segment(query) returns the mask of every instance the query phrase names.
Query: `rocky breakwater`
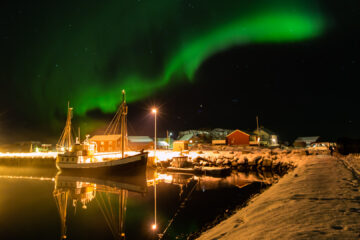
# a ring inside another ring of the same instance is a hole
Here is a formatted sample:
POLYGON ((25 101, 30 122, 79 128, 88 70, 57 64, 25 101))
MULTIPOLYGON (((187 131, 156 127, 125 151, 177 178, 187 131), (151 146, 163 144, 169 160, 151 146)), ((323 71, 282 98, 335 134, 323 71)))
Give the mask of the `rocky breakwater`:
MULTIPOLYGON (((189 153, 189 161, 193 163, 194 166, 203 166, 226 167, 230 167, 234 170, 243 171, 254 171, 258 170, 265 171, 270 171, 285 172, 295 167, 294 161, 299 158, 306 157, 312 154, 303 149, 301 150, 285 150, 277 149, 273 150, 269 149, 256 149, 258 150, 242 151, 197 151, 195 157, 191 157, 189 153)), ((166 165, 171 163, 171 160, 163 163, 159 163, 162 167, 166 167, 166 165)))

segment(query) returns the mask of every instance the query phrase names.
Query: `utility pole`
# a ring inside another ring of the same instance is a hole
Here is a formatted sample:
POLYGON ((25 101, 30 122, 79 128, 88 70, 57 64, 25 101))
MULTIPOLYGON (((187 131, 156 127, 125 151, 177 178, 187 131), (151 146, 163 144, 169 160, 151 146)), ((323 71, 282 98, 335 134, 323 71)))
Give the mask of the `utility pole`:
POLYGON ((80 126, 78 129, 78 143, 80 144, 81 143, 80 132, 80 126))
POLYGON ((168 142, 167 151, 169 149, 170 141, 169 137, 169 133, 167 129, 166 134, 167 132, 167 144, 168 142))
POLYGON ((260 148, 260 136, 259 127, 259 123, 258 116, 256 116, 257 126, 257 137, 258 145, 260 148))

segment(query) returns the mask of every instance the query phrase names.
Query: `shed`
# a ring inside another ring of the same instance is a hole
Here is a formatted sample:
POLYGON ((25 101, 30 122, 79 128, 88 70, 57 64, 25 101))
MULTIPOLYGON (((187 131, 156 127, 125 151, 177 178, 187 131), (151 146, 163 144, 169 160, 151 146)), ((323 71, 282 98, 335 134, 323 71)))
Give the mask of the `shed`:
POLYGON ((183 141, 177 140, 179 141, 174 141, 173 144, 173 151, 179 151, 188 150, 188 143, 187 141, 183 141))
POLYGON ((212 140, 212 145, 226 145, 226 139, 214 139, 216 140, 212 140))
POLYGON ((159 149, 168 149, 170 145, 167 141, 162 141, 164 140, 158 141, 157 139, 157 146, 156 144, 158 150, 159 149))
POLYGON ((228 145, 249 145, 249 140, 250 134, 243 132, 245 131, 236 130, 227 135, 227 137, 226 137, 228 145))
POLYGON ((272 131, 266 128, 260 126, 259 131, 257 129, 253 131, 253 135, 251 136, 250 137, 250 145, 256 145, 259 143, 257 139, 258 137, 261 145, 266 146, 279 146, 278 139, 278 135, 272 131))
POLYGON ((194 136, 194 134, 192 133, 188 133, 190 134, 186 134, 180 138, 179 137, 179 141, 187 141, 191 140, 194 136))
POLYGON ((169 137, 167 138, 159 138, 155 139, 157 140, 157 149, 167 149, 172 148, 172 144, 174 140, 175 139, 173 139, 169 137))
POLYGON ((133 151, 137 151, 151 149, 155 146, 154 145, 153 139, 148 136, 128 136, 128 148, 133 151))
POLYGON ((311 145, 313 143, 317 142, 320 137, 318 136, 312 136, 308 137, 298 137, 294 142, 294 144, 293 142, 294 147, 307 147, 311 145))
POLYGON ((203 139, 197 135, 193 134, 194 133, 190 133, 185 135, 180 138, 179 137, 179 141, 187 141, 191 146, 191 144, 204 142, 204 139, 203 139))

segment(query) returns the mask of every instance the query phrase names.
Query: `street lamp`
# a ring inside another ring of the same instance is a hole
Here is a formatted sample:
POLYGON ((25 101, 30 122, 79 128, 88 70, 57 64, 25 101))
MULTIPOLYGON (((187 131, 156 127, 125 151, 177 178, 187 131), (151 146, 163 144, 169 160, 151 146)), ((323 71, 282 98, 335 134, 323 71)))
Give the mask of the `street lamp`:
MULTIPOLYGON (((152 229, 155 231, 157 227, 156 222, 156 177, 157 175, 155 171, 154 178, 154 224, 152 225, 152 229)), ((153 107, 152 112, 154 115, 154 165, 156 162, 156 141, 156 121, 157 109, 153 107)))
POLYGON ((156 136, 156 120, 157 110, 158 109, 154 108, 153 107, 152 112, 154 115, 154 121, 155 119, 154 124, 154 163, 156 163, 156 149, 157 145, 156 136))
POLYGON ((157 226, 155 225, 157 224, 153 224, 152 227, 153 230, 155 230, 157 226))

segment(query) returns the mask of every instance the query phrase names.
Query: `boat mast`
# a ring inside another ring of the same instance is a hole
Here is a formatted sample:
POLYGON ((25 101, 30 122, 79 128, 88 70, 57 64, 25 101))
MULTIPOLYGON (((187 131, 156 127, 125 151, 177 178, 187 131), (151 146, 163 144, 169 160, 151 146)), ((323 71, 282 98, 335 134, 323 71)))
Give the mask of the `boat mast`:
POLYGON ((69 196, 69 192, 70 191, 66 190, 67 191, 57 190, 58 189, 54 190, 53 195, 58 209, 61 222, 61 239, 65 239, 67 238, 66 233, 66 222, 67 208, 67 204, 69 196))
POLYGON ((65 127, 57 144, 57 146, 61 151, 61 148, 63 148, 69 151, 70 151, 70 149, 73 144, 73 138, 71 132, 71 124, 72 112, 73 108, 70 108, 69 103, 68 101, 68 107, 67 118, 65 127))
POLYGON ((122 158, 126 157, 125 156, 125 150, 127 147, 127 119, 126 119, 128 111, 128 107, 126 103, 126 97, 125 90, 122 90, 122 101, 115 115, 106 129, 104 134, 107 135, 115 135, 120 134, 121 136, 121 146, 122 158))
POLYGON ((71 113, 72 109, 70 109, 69 105, 69 101, 68 103, 68 109, 67 122, 66 126, 67 126, 68 144, 68 149, 70 149, 71 145, 70 146, 71 142, 71 113))
POLYGON ((126 208, 128 196, 128 190, 122 189, 116 193, 112 193, 104 191, 105 192, 98 192, 97 196, 95 199, 102 213, 109 228, 113 235, 114 239, 119 240, 125 240, 125 234, 124 230, 125 226, 126 208))
POLYGON ((126 116, 128 111, 128 107, 126 104, 126 99, 125 90, 122 90, 123 99, 121 107, 122 108, 121 115, 122 113, 121 120, 121 140, 122 158, 126 157, 125 156, 124 151, 125 153, 125 137, 127 137, 127 135, 126 116))

